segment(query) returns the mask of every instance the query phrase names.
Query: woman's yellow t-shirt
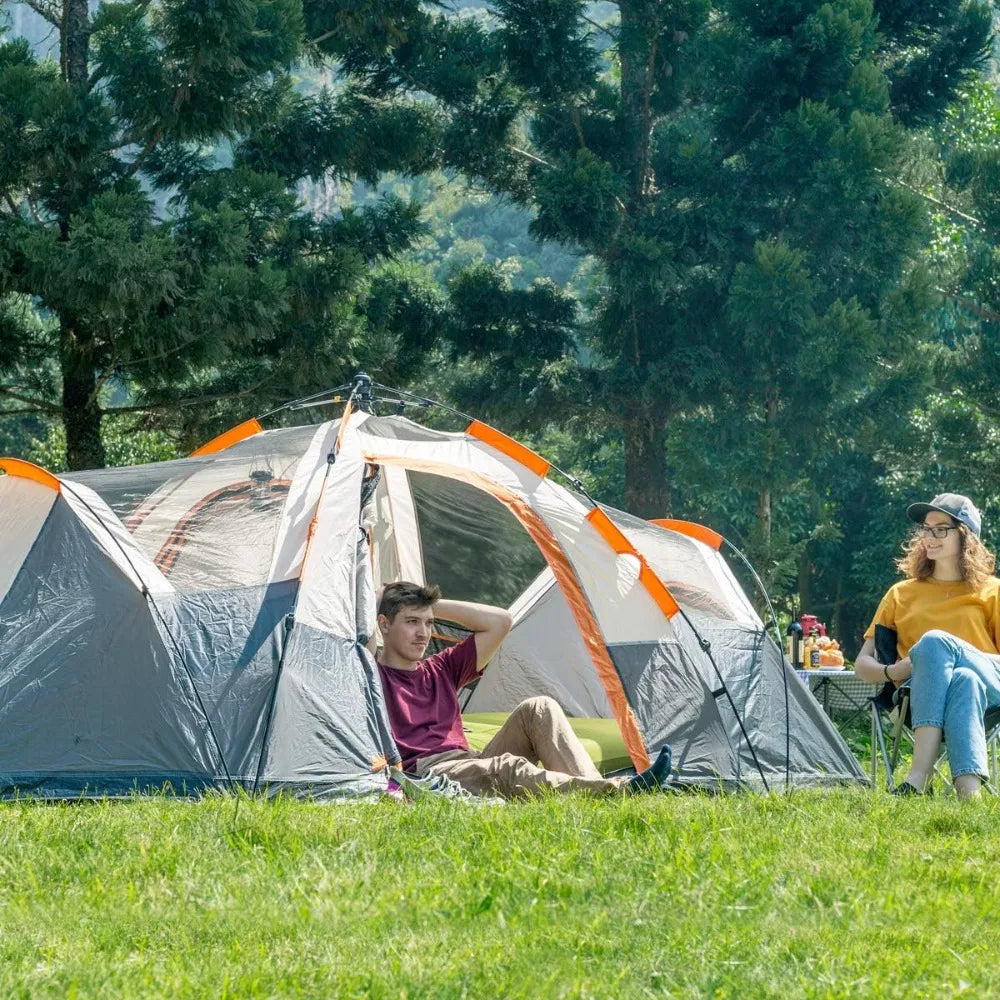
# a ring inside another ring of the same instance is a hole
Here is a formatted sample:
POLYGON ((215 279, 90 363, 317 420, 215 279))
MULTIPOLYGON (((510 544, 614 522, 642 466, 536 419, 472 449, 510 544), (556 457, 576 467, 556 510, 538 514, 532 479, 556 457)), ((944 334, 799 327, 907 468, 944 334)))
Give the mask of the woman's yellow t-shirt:
POLYGON ((927 632, 933 629, 940 629, 968 642, 982 652, 993 654, 1000 652, 1000 579, 992 576, 976 591, 965 581, 941 581, 933 579, 909 579, 896 584, 885 594, 865 635, 865 639, 873 638, 876 624, 896 629, 899 658, 905 658, 914 644, 927 632))

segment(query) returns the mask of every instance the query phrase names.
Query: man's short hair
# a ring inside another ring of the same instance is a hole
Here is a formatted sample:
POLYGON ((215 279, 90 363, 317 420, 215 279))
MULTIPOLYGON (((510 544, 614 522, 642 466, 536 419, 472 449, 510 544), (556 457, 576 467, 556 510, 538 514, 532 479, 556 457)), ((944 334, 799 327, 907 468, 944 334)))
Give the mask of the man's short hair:
POLYGON ((405 581, 398 581, 386 585, 381 596, 378 607, 378 615, 384 615, 391 623, 401 610, 408 607, 423 608, 432 606, 441 598, 441 592, 438 586, 423 586, 416 583, 405 581))

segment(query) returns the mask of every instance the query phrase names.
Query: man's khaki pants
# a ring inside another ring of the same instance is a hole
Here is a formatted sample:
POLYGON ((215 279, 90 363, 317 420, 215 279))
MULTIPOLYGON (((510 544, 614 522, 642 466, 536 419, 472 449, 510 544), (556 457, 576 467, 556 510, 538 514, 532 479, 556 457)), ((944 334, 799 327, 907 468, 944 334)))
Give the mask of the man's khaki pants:
POLYGON ((573 731, 558 703, 549 697, 537 697, 521 702, 482 752, 455 750, 422 758, 417 762, 417 773, 421 776, 431 772, 445 776, 475 795, 497 795, 507 798, 529 797, 549 789, 560 793, 580 790, 598 795, 619 794, 626 779, 602 777, 573 731))

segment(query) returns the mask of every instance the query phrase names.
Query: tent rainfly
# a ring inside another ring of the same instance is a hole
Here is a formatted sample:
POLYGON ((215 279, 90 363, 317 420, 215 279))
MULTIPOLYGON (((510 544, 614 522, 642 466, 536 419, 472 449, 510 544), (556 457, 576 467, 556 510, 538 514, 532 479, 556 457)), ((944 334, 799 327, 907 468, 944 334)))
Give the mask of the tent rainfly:
POLYGON ((468 700, 469 711, 508 711, 525 696, 550 694, 573 716, 614 719, 634 766, 644 768, 662 744, 672 743, 679 782, 716 788, 820 785, 867 780, 841 738, 787 664, 719 552, 720 536, 688 522, 644 522, 555 483, 544 458, 477 420, 458 434, 429 429, 401 416, 378 416, 349 406, 341 421, 271 430, 249 420, 183 460, 55 476, 20 460, 0 458, 0 792, 1 795, 109 796, 164 789, 183 794, 227 786, 319 796, 367 793, 384 789, 395 753, 374 662, 361 645, 374 628, 373 587, 399 577, 440 584, 448 596, 512 606, 516 625, 468 700))

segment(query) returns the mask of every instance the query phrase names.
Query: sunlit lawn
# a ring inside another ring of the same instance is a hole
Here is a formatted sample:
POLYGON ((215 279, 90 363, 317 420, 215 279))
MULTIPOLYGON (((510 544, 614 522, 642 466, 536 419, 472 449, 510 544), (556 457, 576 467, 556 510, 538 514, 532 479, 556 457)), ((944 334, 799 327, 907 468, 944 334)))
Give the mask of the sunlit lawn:
POLYGON ((605 802, 575 798, 501 807, 442 802, 321 804, 217 798, 193 802, 159 799, 64 805, 10 803, 0 806, 0 997, 648 997, 891 997, 992 996, 1000 992, 995 911, 1000 867, 1000 801, 964 806, 953 799, 900 800, 861 789, 768 796, 679 796, 605 802))

